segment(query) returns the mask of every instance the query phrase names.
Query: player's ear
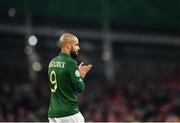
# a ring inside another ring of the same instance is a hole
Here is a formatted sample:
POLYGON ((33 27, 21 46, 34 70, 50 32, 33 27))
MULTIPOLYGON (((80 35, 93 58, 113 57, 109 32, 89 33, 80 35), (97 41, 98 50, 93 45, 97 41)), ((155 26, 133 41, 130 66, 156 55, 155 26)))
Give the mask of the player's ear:
POLYGON ((71 48, 71 44, 70 43, 66 43, 66 46, 69 50, 71 48))

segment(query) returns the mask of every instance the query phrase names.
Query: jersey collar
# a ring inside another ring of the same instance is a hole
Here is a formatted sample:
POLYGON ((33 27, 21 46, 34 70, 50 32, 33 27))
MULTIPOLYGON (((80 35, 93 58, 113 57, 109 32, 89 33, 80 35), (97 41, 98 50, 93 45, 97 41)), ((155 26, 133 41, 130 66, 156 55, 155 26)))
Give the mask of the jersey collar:
POLYGON ((61 52, 59 55, 64 56, 70 57, 70 55, 66 54, 61 52))

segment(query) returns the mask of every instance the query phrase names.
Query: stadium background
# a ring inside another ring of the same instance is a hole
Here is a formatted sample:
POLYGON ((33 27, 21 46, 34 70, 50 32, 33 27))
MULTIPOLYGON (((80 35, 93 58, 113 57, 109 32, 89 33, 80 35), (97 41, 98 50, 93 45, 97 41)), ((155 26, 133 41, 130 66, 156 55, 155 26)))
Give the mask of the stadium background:
POLYGON ((60 35, 64 32, 70 32, 79 36, 81 51, 79 57, 79 61, 85 61, 85 63, 90 63, 94 65, 92 70, 85 79, 86 85, 85 91, 79 97, 79 101, 80 109, 87 121, 180 121, 180 57, 180 0, 92 0, 90 1, 80 0, 5 0, 0 2, 0 72, 0 121, 47 121, 47 111, 49 104, 49 91, 47 73, 47 67, 50 60, 59 53, 59 48, 57 44, 60 35))

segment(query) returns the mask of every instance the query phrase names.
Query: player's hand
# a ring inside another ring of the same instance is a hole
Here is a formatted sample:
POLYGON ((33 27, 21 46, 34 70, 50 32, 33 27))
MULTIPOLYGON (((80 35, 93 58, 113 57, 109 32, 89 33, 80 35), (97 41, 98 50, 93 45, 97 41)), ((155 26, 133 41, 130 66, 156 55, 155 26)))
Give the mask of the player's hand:
POLYGON ((89 71, 92 67, 92 65, 91 64, 85 65, 84 64, 82 61, 79 66, 79 68, 80 76, 84 78, 89 71))

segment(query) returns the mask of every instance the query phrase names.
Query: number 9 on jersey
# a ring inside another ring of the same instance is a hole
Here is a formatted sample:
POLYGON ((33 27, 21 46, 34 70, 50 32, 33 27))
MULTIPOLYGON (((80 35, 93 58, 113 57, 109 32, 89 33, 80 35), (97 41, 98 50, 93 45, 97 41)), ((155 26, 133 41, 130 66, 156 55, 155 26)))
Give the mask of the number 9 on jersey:
POLYGON ((51 71, 50 77, 51 87, 51 92, 54 92, 52 93, 56 92, 57 86, 57 82, 56 75, 55 71, 51 71))

